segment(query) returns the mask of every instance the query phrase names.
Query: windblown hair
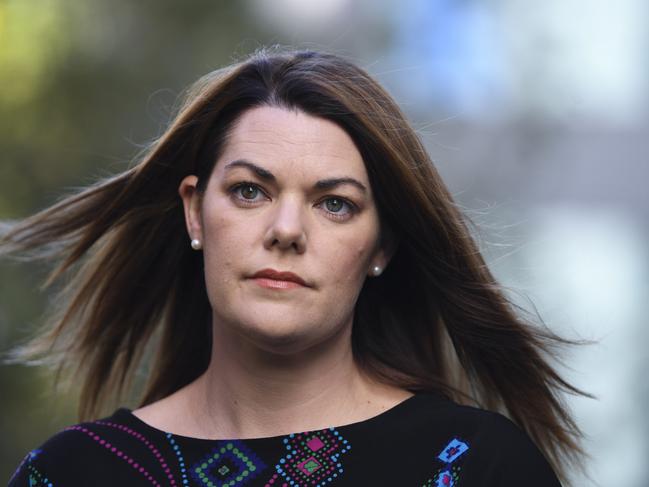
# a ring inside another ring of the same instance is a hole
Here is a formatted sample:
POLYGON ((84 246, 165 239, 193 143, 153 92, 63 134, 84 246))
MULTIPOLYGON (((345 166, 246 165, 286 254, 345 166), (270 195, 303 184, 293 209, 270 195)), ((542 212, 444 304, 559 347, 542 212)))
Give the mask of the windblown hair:
POLYGON ((211 349, 211 310, 204 281, 202 253, 190 249, 178 187, 185 175, 196 174, 202 194, 234 122, 248 109, 266 105, 298 110, 335 122, 351 136, 364 160, 384 232, 399 242, 395 255, 380 278, 366 280, 356 306, 352 334, 353 355, 361 368, 382 382, 414 391, 437 391, 458 402, 505 413, 531 436, 562 478, 568 465, 581 460, 580 432, 563 401, 563 393, 584 394, 559 376, 551 364, 556 346, 573 343, 525 320, 491 274, 468 228, 467 220, 457 207, 416 134, 393 99, 365 71, 338 56, 310 51, 284 52, 261 50, 243 61, 204 76, 192 87, 167 130, 148 148, 139 161, 124 172, 85 188, 24 220, 4 226, 0 234, 0 254, 18 254, 57 263, 45 285, 64 280, 45 330, 12 353, 15 361, 46 358, 56 371, 66 371, 82 379, 79 413, 81 420, 99 416, 100 406, 108 399, 119 401, 132 386, 136 371, 145 366, 147 380, 139 405, 146 405, 171 394, 203 374, 209 364, 211 349))

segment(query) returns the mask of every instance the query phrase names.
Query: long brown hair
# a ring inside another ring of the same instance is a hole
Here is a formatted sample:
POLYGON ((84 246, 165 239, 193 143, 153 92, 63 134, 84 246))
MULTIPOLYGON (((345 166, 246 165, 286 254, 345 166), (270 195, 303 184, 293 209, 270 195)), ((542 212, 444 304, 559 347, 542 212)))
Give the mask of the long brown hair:
POLYGON ((80 419, 96 417, 107 398, 119 401, 132 386, 137 367, 145 363, 147 382, 140 402, 142 406, 169 395, 197 378, 208 367, 211 347, 211 311, 203 278, 202 255, 189 248, 178 185, 188 174, 197 174, 202 192, 234 121, 246 110, 263 104, 297 109, 335 122, 351 136, 364 160, 385 234, 399 241, 398 250, 381 278, 366 280, 356 305, 352 336, 353 353, 360 367, 384 382, 414 391, 436 390, 454 400, 505 413, 531 436, 561 476, 570 460, 580 460, 580 432, 562 400, 563 392, 583 394, 559 376, 549 362, 556 345, 572 343, 527 322, 493 277, 468 229, 466 217, 459 211, 416 134, 393 99, 363 70, 338 56, 310 51, 276 52, 261 50, 239 63, 206 75, 193 86, 169 127, 130 169, 82 190, 20 222, 4 226, 0 234, 0 253, 20 253, 58 263, 46 284, 65 280, 44 333, 12 352, 14 361, 46 356, 57 371, 68 371, 83 379, 79 408, 80 419))

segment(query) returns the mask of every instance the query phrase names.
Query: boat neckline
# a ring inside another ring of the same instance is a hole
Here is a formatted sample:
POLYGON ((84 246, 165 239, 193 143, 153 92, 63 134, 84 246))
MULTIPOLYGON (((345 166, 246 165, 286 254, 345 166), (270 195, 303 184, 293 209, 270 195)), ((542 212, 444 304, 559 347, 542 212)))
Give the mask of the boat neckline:
POLYGON ((207 443, 230 441, 238 441, 255 442, 276 440, 295 435, 312 433, 327 430, 350 431, 383 422, 405 413, 424 396, 428 396, 432 393, 417 392, 388 409, 376 415, 366 419, 340 425, 334 425, 319 429, 294 432, 288 432, 283 434, 263 437, 237 438, 204 438, 192 437, 162 430, 153 426, 134 415, 131 409, 124 407, 117 409, 111 418, 128 421, 132 426, 136 426, 141 430, 143 429, 158 435, 172 435, 174 438, 192 442, 209 442, 207 443))

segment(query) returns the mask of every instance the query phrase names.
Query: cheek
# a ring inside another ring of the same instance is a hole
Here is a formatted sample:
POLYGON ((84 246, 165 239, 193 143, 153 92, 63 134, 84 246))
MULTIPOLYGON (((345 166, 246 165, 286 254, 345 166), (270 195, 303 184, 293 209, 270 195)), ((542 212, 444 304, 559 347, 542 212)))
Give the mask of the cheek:
POLYGON ((225 216, 214 216, 204 219, 203 226, 204 244, 203 248, 204 258, 204 268, 206 283, 210 293, 230 288, 230 281, 236 278, 233 274, 234 265, 240 261, 240 254, 244 251, 244 247, 237 237, 241 231, 241 222, 229 219, 225 216))
POLYGON ((332 251, 328 259, 330 272, 335 272, 332 280, 337 283, 347 287, 361 285, 366 275, 373 248, 373 242, 367 241, 361 241, 357 238, 353 238, 340 239, 331 249, 339 249, 336 251, 332 251))

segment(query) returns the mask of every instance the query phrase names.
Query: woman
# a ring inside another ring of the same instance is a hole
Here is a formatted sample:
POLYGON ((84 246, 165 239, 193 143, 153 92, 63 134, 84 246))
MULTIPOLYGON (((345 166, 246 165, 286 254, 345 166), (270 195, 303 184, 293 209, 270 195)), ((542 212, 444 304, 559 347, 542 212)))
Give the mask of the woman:
POLYGON ((56 364, 83 377, 79 416, 87 422, 64 429, 27 455, 9 485, 262 485, 440 485, 558 485, 571 461, 579 460, 578 429, 561 402, 561 391, 580 392, 559 377, 545 359, 549 346, 565 341, 522 323, 488 270, 456 206, 411 127, 389 95, 361 69, 336 56, 314 52, 260 53, 198 81, 172 124, 133 168, 84 190, 4 231, 3 252, 25 251, 63 260, 47 282, 72 273, 48 332, 15 353, 18 359, 51 354, 56 364), (128 390, 140 362, 154 352, 155 360, 145 369, 148 381, 138 409, 118 408, 113 414, 95 422, 104 403, 128 390))

